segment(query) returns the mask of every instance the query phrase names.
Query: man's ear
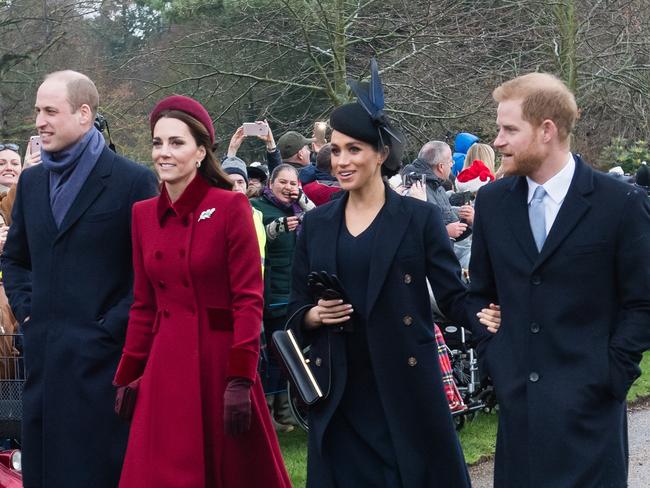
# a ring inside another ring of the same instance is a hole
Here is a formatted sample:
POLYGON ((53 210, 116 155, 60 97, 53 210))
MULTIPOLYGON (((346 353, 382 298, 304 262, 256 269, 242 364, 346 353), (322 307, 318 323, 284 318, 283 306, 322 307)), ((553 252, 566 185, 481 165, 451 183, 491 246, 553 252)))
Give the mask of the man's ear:
POLYGON ((89 105, 87 104, 83 104, 78 108, 81 118, 80 120, 83 125, 86 125, 90 123, 91 125, 94 123, 94 119, 93 112, 89 105))
POLYGON ((545 119, 541 124, 542 134, 542 139, 544 143, 549 143, 553 139, 558 137, 558 130, 556 125, 553 121, 549 119, 545 119))

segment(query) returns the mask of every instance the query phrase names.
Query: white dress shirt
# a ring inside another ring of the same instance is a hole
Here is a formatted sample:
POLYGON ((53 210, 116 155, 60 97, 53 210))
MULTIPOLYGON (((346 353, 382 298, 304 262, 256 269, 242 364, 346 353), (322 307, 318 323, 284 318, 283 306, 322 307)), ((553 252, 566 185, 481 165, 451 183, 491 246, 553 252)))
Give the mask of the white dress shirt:
MULTIPOLYGON (((548 235, 557 216, 564 200, 568 192, 575 170, 575 160, 570 152, 563 168, 550 179, 542 185, 546 192, 542 202, 543 202, 545 213, 545 219, 546 235, 548 235)), ((528 184, 528 197, 527 202, 529 206, 536 188, 540 185, 526 176, 528 184)))

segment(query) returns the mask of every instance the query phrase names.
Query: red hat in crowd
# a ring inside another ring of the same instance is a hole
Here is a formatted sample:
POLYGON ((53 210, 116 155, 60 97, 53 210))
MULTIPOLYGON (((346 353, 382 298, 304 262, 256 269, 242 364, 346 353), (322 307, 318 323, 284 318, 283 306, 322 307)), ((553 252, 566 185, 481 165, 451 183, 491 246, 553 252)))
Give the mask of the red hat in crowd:
POLYGON ((496 179, 493 173, 485 165, 481 160, 474 160, 470 166, 459 173, 456 179, 456 187, 459 192, 466 191, 477 192, 479 188, 496 179))
POLYGON ((214 128, 211 117, 205 108, 197 101, 189 97, 178 95, 173 95, 161 100, 154 108, 150 115, 150 124, 152 132, 156 123, 159 119, 161 114, 165 111, 175 110, 183 112, 191 116, 200 122, 206 129, 210 137, 211 144, 214 144, 215 138, 214 128))

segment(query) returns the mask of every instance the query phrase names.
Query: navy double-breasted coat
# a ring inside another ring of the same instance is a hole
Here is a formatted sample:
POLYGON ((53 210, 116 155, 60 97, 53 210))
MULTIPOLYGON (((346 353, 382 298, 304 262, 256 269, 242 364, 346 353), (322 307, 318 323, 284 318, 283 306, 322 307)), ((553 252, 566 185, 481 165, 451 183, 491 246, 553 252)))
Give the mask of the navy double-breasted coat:
POLYGON ((23 474, 25 487, 114 488, 118 482, 128 431, 127 424, 117 418, 113 410, 115 391, 111 383, 122 349, 132 296, 132 267, 130 225, 132 203, 157 194, 157 184, 153 173, 105 148, 59 228, 53 219, 49 197, 49 172, 41 165, 28 169, 21 175, 12 214, 12 222, 2 258, 3 277, 9 301, 24 333, 25 364, 27 377, 23 394, 23 474))
MULTIPOLYGON (((498 488, 594 488, 626 486, 628 456, 625 395, 639 373, 640 353, 650 347, 650 206, 647 194, 594 170, 576 156, 575 173, 568 192, 540 253, 536 248, 529 225, 527 205, 528 184, 524 177, 508 177, 484 187, 478 192, 470 269, 473 312, 491 301, 502 306, 502 324, 495 336, 485 335, 478 352, 486 372, 493 379, 500 408, 494 484, 498 488)), ((475 323, 480 334, 485 328, 475 323)))
MULTIPOLYGON (((464 322, 465 289, 460 277, 460 268, 454 255, 438 209, 433 205, 402 196, 387 188, 385 208, 380 215, 371 255, 367 300, 366 332, 370 359, 395 453, 400 477, 404 487, 468 487, 470 482, 443 388, 438 362, 427 283, 428 277, 441 309, 451 318, 464 322)), ((294 314, 289 324, 305 344, 311 344, 310 357, 315 376, 328 396, 309 410, 309 434, 308 487, 332 487, 330 467, 321 464, 319 454, 329 424, 345 390, 347 363, 345 337, 326 325, 313 332, 302 331, 302 318, 313 301, 307 287, 307 274, 312 271, 337 272, 336 249, 347 200, 346 196, 306 213, 294 257, 289 315, 294 314)), ((342 471, 358 469, 352 464, 335 468, 342 471)))

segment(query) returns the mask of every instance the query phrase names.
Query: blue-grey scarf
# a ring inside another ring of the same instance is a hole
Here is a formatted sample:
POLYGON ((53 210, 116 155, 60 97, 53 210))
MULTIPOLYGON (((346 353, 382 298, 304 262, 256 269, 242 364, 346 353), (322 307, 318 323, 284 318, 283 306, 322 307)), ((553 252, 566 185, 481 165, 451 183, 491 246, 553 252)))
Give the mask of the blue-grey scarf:
POLYGON ((51 207, 55 222, 59 228, 64 218, 98 160, 104 148, 105 144, 103 135, 93 126, 82 138, 79 142, 61 151, 53 153, 43 150, 41 152, 42 164, 49 172, 50 199, 51 207))

